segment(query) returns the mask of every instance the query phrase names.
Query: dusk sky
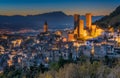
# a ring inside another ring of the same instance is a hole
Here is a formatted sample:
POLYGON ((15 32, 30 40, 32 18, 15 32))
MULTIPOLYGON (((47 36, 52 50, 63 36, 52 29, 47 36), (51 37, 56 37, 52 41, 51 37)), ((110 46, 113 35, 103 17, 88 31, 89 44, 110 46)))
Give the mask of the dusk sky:
POLYGON ((0 0, 0 15, 32 15, 44 13, 48 12, 57 11, 62 11, 69 15, 72 15, 76 13, 82 15, 86 14, 84 13, 89 13, 89 12, 93 14, 94 15, 106 15, 113 11, 116 7, 120 5, 120 0, 0 0))

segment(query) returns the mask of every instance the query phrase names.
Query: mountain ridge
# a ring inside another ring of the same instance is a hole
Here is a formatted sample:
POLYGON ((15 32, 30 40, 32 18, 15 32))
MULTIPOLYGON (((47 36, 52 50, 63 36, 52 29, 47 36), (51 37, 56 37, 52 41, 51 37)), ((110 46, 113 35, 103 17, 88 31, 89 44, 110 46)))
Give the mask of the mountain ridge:
POLYGON ((118 6, 115 10, 108 15, 103 17, 99 20, 98 19, 95 23, 99 25, 100 27, 104 28, 108 28, 110 26, 116 28, 120 27, 120 20, 119 22, 120 18, 120 6, 118 6))
MULTIPOLYGON (((61 11, 54 11, 56 12, 42 13, 44 14, 30 15, 24 16, 20 15, 6 16, 0 15, 0 29, 4 29, 2 28, 7 29, 17 30, 22 29, 39 29, 43 28, 43 25, 45 21, 47 21, 49 26, 49 28, 54 29, 63 29, 69 27, 67 28, 73 27, 74 23, 74 19, 72 15, 68 15, 61 11)), ((101 16, 93 16, 93 21, 96 20, 100 19, 101 16)), ((79 17, 85 20, 85 16, 84 16, 79 17)))

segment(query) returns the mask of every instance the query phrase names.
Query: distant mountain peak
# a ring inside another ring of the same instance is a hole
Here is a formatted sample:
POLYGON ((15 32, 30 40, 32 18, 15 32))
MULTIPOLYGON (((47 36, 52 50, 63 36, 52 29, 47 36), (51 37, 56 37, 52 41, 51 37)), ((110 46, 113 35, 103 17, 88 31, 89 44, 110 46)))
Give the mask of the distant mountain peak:
POLYGON ((55 11, 51 12, 47 12, 50 13, 61 13, 66 14, 62 11, 55 11))
MULTIPOLYGON (((74 27, 73 26, 74 19, 73 16, 65 14, 64 12, 60 11, 52 11, 54 12, 42 13, 44 14, 31 15, 23 16, 19 15, 9 16, 0 16, 0 29, 1 29, 5 28, 14 30, 25 29, 34 29, 39 30, 37 29, 43 28, 43 25, 45 21, 47 21, 50 29, 61 29, 74 27)), ((98 19, 98 17, 93 17, 94 20, 98 19)), ((85 18, 84 16, 83 21, 85 18)))
POLYGON ((64 12, 60 11, 54 11, 52 12, 44 13, 36 15, 36 16, 43 15, 54 16, 52 15, 57 16, 67 16, 64 12))

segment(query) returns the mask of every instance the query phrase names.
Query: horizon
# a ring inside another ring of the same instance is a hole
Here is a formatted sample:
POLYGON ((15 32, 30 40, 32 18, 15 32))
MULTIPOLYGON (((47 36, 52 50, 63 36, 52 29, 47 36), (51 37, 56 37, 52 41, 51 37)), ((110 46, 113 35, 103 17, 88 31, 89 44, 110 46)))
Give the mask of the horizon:
POLYGON ((87 13, 91 13, 95 16, 108 15, 117 7, 119 6, 120 1, 116 0, 110 0, 112 1, 106 0, 92 0, 88 1, 90 0, 81 1, 75 0, 76 1, 70 0, 63 0, 59 1, 53 0, 18 0, 20 1, 12 0, 1 0, 0 3, 0 15, 5 15, 9 16, 20 15, 25 16, 30 15, 34 15, 47 13, 57 11, 61 11, 68 15, 72 15, 76 14, 85 15, 87 13))
MULTIPOLYGON (((47 14, 52 13, 60 12, 65 14, 66 15, 70 16, 74 16, 74 13, 73 15, 69 15, 62 11, 49 11, 51 12, 47 12, 35 14, 22 15, 18 14, 14 15, 0 15, 1 16, 30 16, 39 15, 46 14, 49 13, 47 14)), ((106 16, 104 15, 92 15, 95 16, 106 16)), ((84 14, 79 16, 84 16, 88 13, 84 13, 86 14, 84 14)), ((77 14, 76 12, 75 14, 77 14)), ((108 15, 109 15, 109 14, 108 13, 108 15)))

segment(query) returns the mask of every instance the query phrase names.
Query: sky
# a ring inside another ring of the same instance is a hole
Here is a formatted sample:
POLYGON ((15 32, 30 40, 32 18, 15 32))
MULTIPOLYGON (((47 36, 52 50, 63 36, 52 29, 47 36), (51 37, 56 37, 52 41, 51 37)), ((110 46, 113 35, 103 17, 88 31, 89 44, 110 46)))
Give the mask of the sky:
POLYGON ((111 12, 118 6, 120 5, 120 0, 0 0, 0 15, 32 15, 45 13, 49 12, 58 11, 62 11, 68 15, 78 14, 83 15, 87 13, 92 13, 94 15, 107 15, 111 12))

